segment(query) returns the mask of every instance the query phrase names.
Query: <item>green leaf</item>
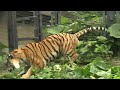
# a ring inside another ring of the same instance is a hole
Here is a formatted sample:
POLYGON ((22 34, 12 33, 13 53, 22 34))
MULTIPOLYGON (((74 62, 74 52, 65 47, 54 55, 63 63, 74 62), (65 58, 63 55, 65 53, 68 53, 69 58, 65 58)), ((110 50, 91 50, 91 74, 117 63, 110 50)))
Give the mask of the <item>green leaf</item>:
POLYGON ((0 56, 0 62, 3 61, 3 56, 0 56))
POLYGON ((51 34, 55 34, 60 33, 65 29, 65 26, 63 25, 57 25, 59 26, 54 26, 47 29, 47 32, 51 34))
POLYGON ((96 44, 98 42, 96 41, 88 41, 88 46, 92 46, 96 44))
POLYGON ((111 73, 114 74, 120 74, 120 67, 116 66, 112 67, 111 68, 111 73))
POLYGON ((72 23, 72 22, 69 18, 62 16, 61 17, 61 24, 65 24, 72 23))
POLYGON ((93 76, 90 76, 91 79, 97 79, 93 76))
POLYGON ((107 70, 109 71, 100 71, 96 73, 99 77, 100 76, 107 78, 110 76, 111 76, 111 69, 107 70))
POLYGON ((73 24, 67 25, 75 32, 77 32, 79 29, 79 23, 75 21, 76 22, 71 23, 73 24))
POLYGON ((95 74, 100 71, 92 62, 90 65, 90 72, 94 74, 95 74))
POLYGON ((120 79, 120 75, 115 75, 114 77, 113 75, 113 79, 120 79))
POLYGON ((83 67, 83 72, 84 76, 90 76, 90 66, 89 65, 85 65, 87 66, 83 67))
POLYGON ((99 45, 97 44, 95 45, 96 47, 94 51, 95 52, 103 53, 107 54, 111 46, 109 45, 101 44, 99 45))
POLYGON ((99 36, 97 37, 98 41, 103 42, 107 41, 107 38, 103 36, 99 36))
POLYGON ((0 49, 3 49, 8 47, 0 42, 0 49))
POLYGON ((83 41, 79 41, 77 44, 77 47, 80 47, 83 43, 83 41))
POLYGON ((81 54, 86 54, 84 53, 88 52, 88 46, 86 46, 80 49, 81 54))
POLYGON ((94 61, 91 61, 95 63, 93 64, 100 70, 104 70, 105 71, 110 70, 108 69, 112 66, 109 65, 104 61, 103 60, 101 57, 96 57, 94 61))
POLYGON ((112 25, 108 28, 109 33, 110 31, 110 36, 112 36, 116 38, 120 38, 120 24, 117 23, 112 25))

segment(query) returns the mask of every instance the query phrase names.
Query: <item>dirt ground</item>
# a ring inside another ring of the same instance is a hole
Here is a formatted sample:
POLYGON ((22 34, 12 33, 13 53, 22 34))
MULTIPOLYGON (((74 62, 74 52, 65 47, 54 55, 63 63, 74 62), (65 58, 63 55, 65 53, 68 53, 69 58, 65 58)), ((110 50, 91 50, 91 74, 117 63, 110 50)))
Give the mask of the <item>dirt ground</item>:
POLYGON ((120 66, 120 56, 116 57, 115 57, 110 60, 106 61, 109 63, 113 65, 114 66, 120 66))

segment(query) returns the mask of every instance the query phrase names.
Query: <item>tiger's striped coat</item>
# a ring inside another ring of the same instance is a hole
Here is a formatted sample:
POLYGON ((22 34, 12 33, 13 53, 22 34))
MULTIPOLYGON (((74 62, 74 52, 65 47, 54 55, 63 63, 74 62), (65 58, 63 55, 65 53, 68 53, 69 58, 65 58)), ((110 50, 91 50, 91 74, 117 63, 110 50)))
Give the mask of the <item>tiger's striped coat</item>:
POLYGON ((21 61, 19 60, 23 60, 25 62, 30 63, 28 64, 30 67, 26 73, 27 74, 22 75, 22 78, 28 78, 30 77, 32 72, 31 71, 33 67, 35 67, 42 68, 46 66, 48 62, 49 62, 59 55, 60 54, 62 53, 63 54, 70 56, 72 58, 70 62, 71 64, 77 59, 78 55, 75 50, 77 43, 79 42, 78 37, 81 37, 79 36, 83 35, 88 32, 99 30, 105 30, 106 32, 106 28, 102 27, 89 27, 91 28, 84 29, 74 34, 62 33, 57 34, 46 37, 46 38, 38 43, 30 43, 23 47, 16 49, 11 52, 10 52, 9 56, 8 61, 14 65, 15 67, 19 67, 19 64, 17 64, 21 61))

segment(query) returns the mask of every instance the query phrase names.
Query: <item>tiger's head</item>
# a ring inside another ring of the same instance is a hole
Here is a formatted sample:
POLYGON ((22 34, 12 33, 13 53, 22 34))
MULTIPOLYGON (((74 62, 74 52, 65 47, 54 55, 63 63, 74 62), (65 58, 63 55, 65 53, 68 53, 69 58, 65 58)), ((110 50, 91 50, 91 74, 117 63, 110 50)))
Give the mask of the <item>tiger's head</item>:
MULTIPOLYGON (((11 69, 20 68, 22 62, 21 62, 24 57, 25 59, 25 56, 24 51, 20 48, 18 49, 16 49, 9 53, 7 59, 5 63, 6 66, 11 67, 13 68, 11 69)), ((10 71, 11 71, 11 70, 10 69, 10 71)))

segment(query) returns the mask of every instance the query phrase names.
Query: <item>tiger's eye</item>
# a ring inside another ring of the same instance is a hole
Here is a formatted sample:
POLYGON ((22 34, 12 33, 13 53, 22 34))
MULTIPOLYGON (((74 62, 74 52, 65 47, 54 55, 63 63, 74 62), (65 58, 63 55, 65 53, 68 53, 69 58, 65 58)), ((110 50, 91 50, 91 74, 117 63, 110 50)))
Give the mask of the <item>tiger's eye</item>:
POLYGON ((9 59, 13 59, 14 58, 12 54, 9 54, 8 57, 9 59))

